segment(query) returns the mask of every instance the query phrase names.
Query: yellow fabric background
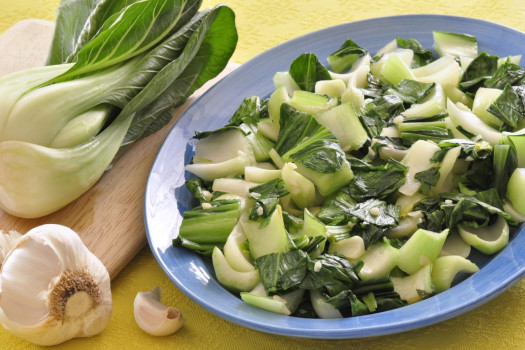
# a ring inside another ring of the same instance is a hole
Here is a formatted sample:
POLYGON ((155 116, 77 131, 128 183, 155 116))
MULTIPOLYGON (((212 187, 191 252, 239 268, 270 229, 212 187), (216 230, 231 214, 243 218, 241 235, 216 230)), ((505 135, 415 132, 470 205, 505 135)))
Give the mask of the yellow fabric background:
MULTIPOLYGON (((235 325, 212 314, 191 301, 174 286, 158 266, 149 250, 146 246, 111 284, 114 297, 114 310, 110 323, 101 334, 93 338, 73 340, 54 348, 59 349, 242 349, 250 348, 263 349, 303 349, 307 348, 326 349, 443 349, 525 349, 525 281, 520 282, 495 299, 472 311, 439 324, 400 334, 382 337, 343 341, 323 341, 298 339, 266 334, 235 325), (149 290, 156 285, 162 286, 163 302, 180 308, 186 319, 186 325, 175 335, 158 338, 147 335, 137 327, 133 318, 133 300, 138 291, 149 290)), ((431 13, 456 15, 485 19, 525 31, 525 3, 521 0, 355 0, 351 1, 345 0, 261 0, 257 1, 237 0, 222 0, 236 11, 239 40, 238 47, 231 61, 243 63, 262 52, 289 39, 329 26, 362 19, 399 14, 431 13)), ((0 33, 20 20, 30 18, 54 19, 59 0, 0 0, 0 33)), ((39 347, 14 337, 0 327, 0 349, 38 349, 39 347)), ((218 1, 204 0, 204 7, 214 6, 218 1)), ((525 55, 524 49, 517 47, 514 51, 525 55)))

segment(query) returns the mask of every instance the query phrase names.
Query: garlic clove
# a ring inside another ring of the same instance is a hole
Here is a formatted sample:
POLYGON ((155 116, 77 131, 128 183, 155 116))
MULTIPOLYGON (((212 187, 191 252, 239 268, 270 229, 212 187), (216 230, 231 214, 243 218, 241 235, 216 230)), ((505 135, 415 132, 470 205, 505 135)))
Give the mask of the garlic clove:
POLYGON ((21 237, 22 235, 16 231, 12 230, 7 233, 4 233, 1 229, 0 231, 0 265, 1 267, 2 263, 7 255, 12 249, 16 244, 21 237))
POLYGON ((157 286, 150 292, 141 292, 137 293, 134 303, 134 314, 137 325, 146 332, 155 336, 166 336, 174 333, 182 327, 184 321, 182 315, 178 309, 171 307, 169 307, 160 302, 161 296, 161 288, 157 286))
POLYGON ((72 338, 92 336, 100 333, 109 320, 112 309, 112 303, 109 274, 98 258, 90 252, 76 233, 65 226, 49 224, 35 227, 20 238, 6 256, 0 271, 0 321, 6 330, 27 340, 40 345, 56 345, 72 338))

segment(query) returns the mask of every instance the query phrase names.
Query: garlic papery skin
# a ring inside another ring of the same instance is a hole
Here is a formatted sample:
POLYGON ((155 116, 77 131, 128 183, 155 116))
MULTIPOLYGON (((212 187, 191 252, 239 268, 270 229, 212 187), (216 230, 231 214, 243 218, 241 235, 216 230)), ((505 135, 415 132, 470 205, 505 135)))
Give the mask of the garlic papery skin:
POLYGON ((112 309, 112 303, 109 274, 105 267, 95 255, 91 253, 74 231, 62 225, 48 224, 33 228, 22 236, 5 258, 0 271, 0 322, 6 330, 37 345, 55 345, 73 338, 93 336, 101 332, 109 320, 112 309))
POLYGON ((157 286, 150 292, 141 292, 137 293, 134 303, 134 316, 137 324, 141 329, 150 334, 156 336, 166 336, 174 333, 182 327, 184 321, 182 315, 178 309, 171 307, 169 307, 160 302, 161 296, 161 289, 157 286))

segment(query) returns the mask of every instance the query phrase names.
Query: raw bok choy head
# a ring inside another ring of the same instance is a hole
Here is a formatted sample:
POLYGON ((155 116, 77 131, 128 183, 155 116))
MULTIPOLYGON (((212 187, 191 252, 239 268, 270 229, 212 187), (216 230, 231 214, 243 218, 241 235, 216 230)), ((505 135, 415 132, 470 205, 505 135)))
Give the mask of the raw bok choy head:
POLYGON ((44 216, 65 206, 93 186, 114 160, 136 141, 153 133, 172 120, 172 109, 181 104, 198 88, 223 70, 236 47, 237 39, 234 12, 228 7, 222 5, 198 12, 201 1, 170 0, 114 1, 91 1, 88 13, 79 4, 64 0, 59 8, 56 31, 49 58, 53 65, 11 74, 0 79, 0 208, 11 214, 27 218, 44 216))

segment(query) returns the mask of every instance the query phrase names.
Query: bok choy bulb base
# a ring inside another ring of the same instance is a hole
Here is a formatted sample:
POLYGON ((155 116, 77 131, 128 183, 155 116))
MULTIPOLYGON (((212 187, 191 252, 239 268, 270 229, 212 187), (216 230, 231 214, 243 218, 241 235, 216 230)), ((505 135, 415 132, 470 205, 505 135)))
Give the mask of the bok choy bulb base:
POLYGON ((0 77, 0 106, 0 133, 1 133, 10 112, 16 102, 26 91, 46 82, 71 68, 73 64, 64 64, 60 65, 39 67, 13 73, 0 77))
POLYGON ((88 142, 73 148, 56 149, 20 141, 5 141, 0 143, 0 207, 5 211, 16 216, 28 218, 44 216, 61 208, 77 198, 94 185, 110 165, 117 152, 131 122, 133 115, 129 115, 127 118, 116 121, 95 138, 88 142))

